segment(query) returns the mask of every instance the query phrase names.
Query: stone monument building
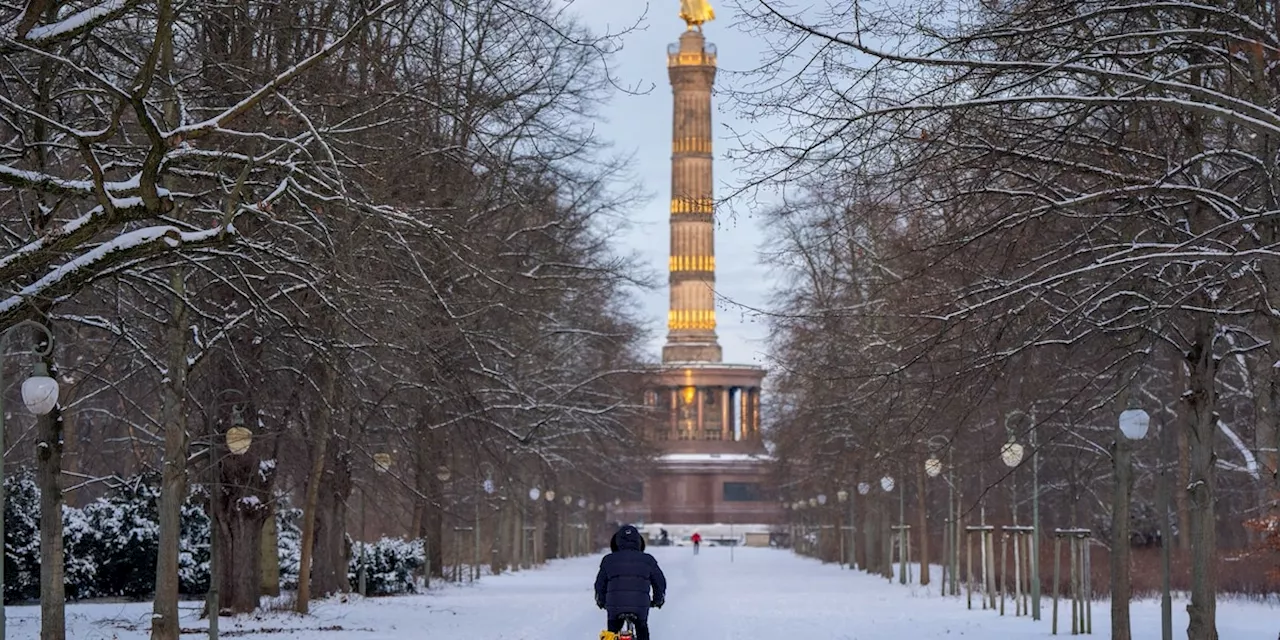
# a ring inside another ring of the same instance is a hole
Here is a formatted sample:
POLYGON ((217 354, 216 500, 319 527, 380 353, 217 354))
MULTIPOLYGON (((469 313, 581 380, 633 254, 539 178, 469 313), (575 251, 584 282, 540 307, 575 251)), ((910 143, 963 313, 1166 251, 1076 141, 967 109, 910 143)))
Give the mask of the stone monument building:
POLYGON ((768 525, 781 521, 781 510, 769 482, 769 460, 760 433, 760 393, 765 371, 757 366, 724 363, 716 332, 713 170, 712 90, 716 74, 716 49, 705 40, 700 24, 715 15, 704 1, 694 0, 681 9, 688 28, 668 50, 668 71, 673 93, 672 168, 671 180, 668 337, 662 353, 662 364, 651 378, 654 386, 647 391, 645 401, 653 410, 653 421, 648 431, 663 453, 653 475, 615 507, 615 518, 639 523, 670 525, 768 525))

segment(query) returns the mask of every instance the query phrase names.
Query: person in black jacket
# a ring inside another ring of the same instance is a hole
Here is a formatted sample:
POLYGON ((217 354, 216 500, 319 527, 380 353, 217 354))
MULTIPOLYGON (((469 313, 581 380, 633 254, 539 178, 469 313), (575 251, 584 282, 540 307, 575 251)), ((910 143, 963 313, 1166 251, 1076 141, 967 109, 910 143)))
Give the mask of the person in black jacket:
POLYGON ((647 620, 650 607, 661 608, 665 602, 666 580, 655 558, 644 551, 645 542, 638 530, 632 525, 624 525, 612 537, 610 545, 612 553, 603 557, 595 583, 595 598, 597 606, 607 611, 607 629, 612 632, 619 632, 623 627, 622 615, 629 613, 636 615, 637 640, 650 640, 647 620))

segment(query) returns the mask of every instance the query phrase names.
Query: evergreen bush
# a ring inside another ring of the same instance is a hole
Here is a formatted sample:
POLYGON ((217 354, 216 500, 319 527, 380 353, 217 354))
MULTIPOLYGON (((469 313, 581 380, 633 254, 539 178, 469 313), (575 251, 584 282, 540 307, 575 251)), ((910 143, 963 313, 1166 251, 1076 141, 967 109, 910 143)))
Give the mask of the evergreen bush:
POLYGON ((421 540, 406 541, 398 538, 383 538, 373 543, 353 542, 351 561, 349 567, 349 580, 352 585, 358 585, 361 549, 366 550, 368 563, 366 579, 367 596, 383 596, 417 592, 415 576, 423 568, 424 550, 421 540))

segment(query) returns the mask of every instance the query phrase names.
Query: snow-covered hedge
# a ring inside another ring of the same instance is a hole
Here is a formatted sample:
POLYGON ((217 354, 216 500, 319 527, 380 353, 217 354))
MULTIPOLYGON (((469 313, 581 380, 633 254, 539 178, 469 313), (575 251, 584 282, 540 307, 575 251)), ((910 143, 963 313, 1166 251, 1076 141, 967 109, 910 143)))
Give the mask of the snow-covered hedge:
POLYGON ((383 538, 373 543, 365 543, 357 542, 352 545, 352 556, 349 568, 349 579, 353 587, 358 584, 360 557, 363 548, 367 554, 366 560, 368 564, 366 581, 367 595, 376 596, 416 592, 415 575, 423 569, 424 549, 420 540, 409 541, 396 538, 383 538))
MULTIPOLYGON (((70 599, 111 597, 146 598, 153 592, 158 538, 158 484, 153 476, 142 476, 132 479, 124 487, 81 508, 63 508, 66 595, 70 599)), ((23 469, 5 477, 4 603, 33 601, 39 598, 39 490, 30 469, 23 469)), ((205 594, 209 584, 209 521, 204 508, 206 496, 198 486, 182 507, 179 559, 179 590, 185 595, 205 594)), ((385 538, 369 546, 369 595, 388 595, 415 591, 414 575, 423 567, 422 543, 385 538)), ((282 589, 297 589, 301 541, 301 511, 281 499, 276 510, 282 589)), ((350 572, 353 586, 357 580, 360 544, 354 544, 350 572)))
MULTIPOLYGON (((158 541, 158 487, 153 477, 139 476, 111 495, 96 500, 83 508, 63 507, 66 594, 69 599, 108 597, 145 598, 153 592, 158 541)), ((39 596, 39 491, 32 471, 25 469, 5 477, 5 603, 37 600, 39 596)), ((180 590, 187 594, 202 594, 208 587, 209 524, 203 508, 204 497, 192 495, 183 506, 180 548, 180 590)))

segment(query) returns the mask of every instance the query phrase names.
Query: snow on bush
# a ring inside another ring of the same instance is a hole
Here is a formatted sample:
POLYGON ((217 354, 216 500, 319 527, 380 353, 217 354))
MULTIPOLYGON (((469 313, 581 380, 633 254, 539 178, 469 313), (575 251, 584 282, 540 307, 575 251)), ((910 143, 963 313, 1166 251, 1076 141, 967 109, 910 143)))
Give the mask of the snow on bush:
POLYGON ((349 580, 352 585, 357 585, 362 550, 366 553, 367 570, 366 583, 368 595, 390 595, 416 592, 415 574, 423 568, 424 550, 421 540, 406 541, 398 538, 383 538, 373 543, 353 542, 351 562, 349 568, 349 580))
POLYGON ((24 468, 5 477, 4 488, 7 499, 4 505, 3 517, 5 526, 4 539, 4 570, 5 580, 3 598, 6 603, 34 600, 39 597, 39 492, 31 469, 24 468))
POLYGON ((280 588, 286 590, 293 590, 297 588, 301 553, 301 534, 302 510, 291 506, 286 496, 278 499, 276 513, 277 535, 278 540, 277 544, 280 569, 280 588))
MULTIPOLYGON (((82 508, 63 507, 66 596, 72 600, 102 597, 146 598, 154 591, 155 566, 158 547, 158 486, 154 477, 140 476, 131 479, 122 487, 82 508)), ((22 469, 5 477, 5 577, 4 601, 8 603, 29 602, 39 599, 39 503, 40 493, 31 469, 22 469)), ((180 547, 179 552, 180 592, 190 595, 205 593, 209 583, 209 522, 204 510, 205 496, 193 493, 182 506, 180 547)))
MULTIPOLYGON (((128 480, 124 486, 82 508, 63 507, 66 596, 72 600, 107 597, 146 598, 153 594, 158 540, 158 485, 155 476, 140 476, 128 480)), ((39 491, 32 470, 23 468, 5 477, 4 602, 9 604, 39 600, 39 491)), ((179 591, 186 595, 205 594, 209 585, 209 520, 205 511, 207 495, 201 487, 196 487, 182 506, 179 551, 179 591)), ((368 594, 386 595, 415 592, 415 574, 423 568, 423 548, 420 541, 384 539, 368 545, 368 594)), ((280 498, 276 512, 282 589, 297 588, 301 543, 301 511, 280 498)), ((349 572, 352 585, 357 583, 361 543, 355 543, 349 572)))

